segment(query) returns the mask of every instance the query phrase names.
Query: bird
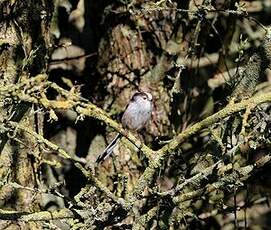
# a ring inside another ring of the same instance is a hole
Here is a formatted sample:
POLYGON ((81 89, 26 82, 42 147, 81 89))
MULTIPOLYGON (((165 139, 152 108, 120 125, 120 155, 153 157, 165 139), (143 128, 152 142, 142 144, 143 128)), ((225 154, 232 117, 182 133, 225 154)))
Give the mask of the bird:
MULTIPOLYGON (((144 128, 148 121, 151 119, 153 107, 153 99, 152 95, 148 92, 146 92, 140 91, 133 94, 122 116, 121 121, 123 128, 127 129, 131 131, 138 131, 144 128)), ((120 139, 123 135, 119 133, 116 136, 100 155, 98 157, 96 161, 97 165, 98 164, 104 161, 107 157, 111 155, 115 147, 120 139)))

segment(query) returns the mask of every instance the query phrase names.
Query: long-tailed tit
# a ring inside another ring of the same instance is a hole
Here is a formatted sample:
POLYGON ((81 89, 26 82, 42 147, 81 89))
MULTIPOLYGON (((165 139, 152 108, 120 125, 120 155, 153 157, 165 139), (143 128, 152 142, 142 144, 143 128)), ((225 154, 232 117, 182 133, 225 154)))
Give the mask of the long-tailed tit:
MULTIPOLYGON (((152 96, 150 93, 144 92, 136 92, 132 97, 123 114, 121 121, 123 127, 133 131, 138 131, 142 129, 151 118, 152 110, 153 108, 152 103, 152 96)), ((113 150, 118 142, 122 136, 121 134, 118 134, 98 157, 96 161, 98 163, 99 163, 105 160, 108 156, 112 154, 113 150)))

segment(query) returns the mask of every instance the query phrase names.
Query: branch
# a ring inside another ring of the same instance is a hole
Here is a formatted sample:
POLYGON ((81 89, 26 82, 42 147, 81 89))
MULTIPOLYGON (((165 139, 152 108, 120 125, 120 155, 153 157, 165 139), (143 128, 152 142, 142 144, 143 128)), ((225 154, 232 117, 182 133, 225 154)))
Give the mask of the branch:
POLYGON ((182 194, 173 198, 173 202, 180 205, 185 201, 187 201, 196 198, 200 196, 209 194, 216 190, 218 190, 224 188, 229 184, 233 184, 237 186, 242 186, 241 182, 243 182, 248 179, 249 176, 255 167, 255 165, 249 165, 242 167, 238 168, 234 168, 234 166, 230 163, 231 164, 220 166, 220 170, 224 172, 222 174, 218 176, 224 178, 220 180, 211 184, 208 184, 204 187, 197 190, 193 189, 192 191, 182 194))
POLYGON ((59 153, 62 157, 66 159, 70 159, 76 162, 81 162, 82 164, 82 160, 75 156, 73 156, 69 154, 64 150, 55 144, 51 142, 45 138, 41 135, 35 132, 31 129, 16 122, 12 122, 10 121, 6 123, 9 125, 10 125, 13 130, 19 129, 29 134, 37 139, 39 143, 42 143, 49 147, 51 149, 59 153))
POLYGON ((23 82, 16 87, 12 84, 9 85, 0 89, 0 97, 6 98, 10 97, 42 106, 47 109, 61 109, 66 110, 73 109, 82 116, 86 116, 93 117, 103 122, 115 130, 120 133, 125 137, 135 146, 145 154, 148 159, 152 159, 153 155, 153 151, 149 148, 137 138, 129 131, 123 129, 122 125, 111 119, 109 115, 106 112, 84 98, 75 93, 72 89, 68 91, 60 87, 56 84, 49 81, 45 81, 46 77, 43 75, 38 75, 35 77, 30 79, 23 82), (67 100, 48 100, 44 93, 44 89, 46 85, 46 87, 50 86, 63 96, 67 98, 67 100), (26 89, 33 88, 34 85, 40 87, 40 91, 39 88, 34 88, 36 89, 35 94, 29 95, 25 93, 26 89))
POLYGON ((95 177, 92 173, 87 171, 83 168, 81 164, 76 163, 75 165, 86 177, 87 178, 101 191, 105 194, 108 195, 106 196, 115 202, 115 203, 119 204, 122 208, 126 209, 127 206, 125 200, 121 198, 116 197, 103 183, 96 178, 95 177))
MULTIPOLYGON (((85 176, 87 178, 99 189, 104 193, 111 199, 116 203, 120 205, 121 205, 125 210, 126 206, 124 199, 116 197, 113 193, 111 193, 109 189, 100 181, 96 178, 90 173, 84 169, 84 167, 79 163, 82 163, 82 159, 81 161, 77 156, 72 156, 69 154, 64 150, 37 133, 27 127, 15 122, 8 122, 8 123, 14 130, 19 129, 33 136, 37 139, 38 143, 44 143, 44 144, 60 154, 63 158, 72 160, 72 161, 76 162, 75 165, 85 176)), ((19 188, 17 183, 12 185, 17 185, 17 188, 19 188)), ((26 187, 21 187, 24 188, 26 187)))
POLYGON ((68 209, 64 209, 53 211, 44 211, 32 213, 16 211, 12 211, 0 209, 0 219, 5 220, 14 220, 27 222, 30 221, 39 221, 54 220, 59 219, 74 218, 75 216, 74 212, 68 209))
POLYGON ((158 194, 162 196, 173 195, 177 193, 183 189, 186 186, 190 184, 200 184, 202 180, 207 178, 207 176, 211 175, 213 171, 222 161, 220 160, 214 164, 209 167, 208 167, 204 170, 203 171, 198 173, 192 177, 188 179, 184 179, 186 180, 182 183, 176 186, 175 188, 165 192, 160 193, 158 194))
POLYGON ((182 143, 187 139, 195 134, 201 130, 210 126, 235 113, 243 110, 247 107, 253 108, 262 103, 271 101, 271 93, 265 93, 267 94, 262 94, 258 96, 255 96, 249 99, 234 104, 230 104, 223 109, 201 121, 195 124, 178 135, 171 141, 166 145, 159 150, 155 151, 155 159, 149 163, 149 167, 147 167, 143 174, 139 179, 133 191, 128 196, 127 201, 132 205, 140 196, 146 187, 150 185, 154 178, 154 176, 157 170, 161 165, 163 160, 170 154, 174 154, 174 152, 180 145, 182 143))
MULTIPOLYGON (((110 118, 108 114, 104 111, 88 101, 80 97, 73 92, 67 91, 59 87, 59 91, 67 97, 67 101, 48 100, 40 95, 35 95, 36 99, 32 98, 20 91, 16 95, 12 94, 13 97, 19 97, 20 100, 26 101, 41 105, 48 109, 73 109, 83 116, 88 116, 93 117, 104 122, 108 125, 122 134, 132 143, 137 147, 143 151, 149 159, 149 165, 139 179, 133 191, 128 195, 128 199, 126 201, 126 209, 129 209, 140 196, 144 190, 153 180, 158 168, 160 167, 162 162, 169 154, 173 154, 176 149, 188 138, 192 136, 201 130, 210 126, 229 116, 246 108, 247 107, 253 108, 262 103, 271 101, 271 93, 267 93, 253 97, 249 99, 241 101, 240 103, 230 104, 223 109, 201 121, 195 124, 178 135, 167 144, 159 150, 153 151, 141 142, 133 135, 128 131, 123 129, 121 125, 110 118), (27 101, 30 97, 32 101, 27 101)), ((56 88, 56 84, 52 83, 56 88)), ((57 146, 52 146, 57 149, 57 146)), ((0 96, 1 94, 1 87, 0 89, 0 96)))
POLYGON ((157 215, 158 207, 159 206, 156 206, 151 209, 145 214, 140 216, 134 223, 132 230, 139 230, 143 228, 146 229, 147 227, 148 222, 157 215))
POLYGON ((86 116, 93 117, 101 121, 123 135, 125 137, 135 146, 145 154, 145 155, 149 160, 153 158, 154 154, 154 151, 152 150, 143 143, 137 138, 129 131, 128 130, 124 130, 122 126, 118 123, 110 118, 107 113, 93 104, 89 103, 86 108, 84 108, 80 106, 76 107, 75 109, 78 113, 86 116))
MULTIPOLYGON (((193 186, 185 193, 173 197, 173 201, 178 207, 182 212, 183 217, 190 214, 190 212, 185 211, 186 205, 183 206, 184 202, 197 199, 203 199, 201 197, 211 195, 215 191, 222 190, 226 188, 230 188, 229 184, 230 185, 234 185, 235 188, 242 186, 245 182, 255 171, 255 170, 260 168, 267 164, 271 162, 271 157, 269 153, 269 155, 263 156, 252 165, 248 165, 241 167, 237 167, 230 163, 226 165, 222 164, 218 167, 217 173, 215 176, 218 178, 222 178, 217 181, 211 184, 207 180, 206 184, 203 188, 201 183, 193 183, 199 187, 197 188, 193 186)), ((201 177, 201 173, 200 173, 189 179, 189 181, 192 182, 193 178, 197 177, 197 175, 201 177)), ((216 162, 213 166, 217 164, 216 162)))

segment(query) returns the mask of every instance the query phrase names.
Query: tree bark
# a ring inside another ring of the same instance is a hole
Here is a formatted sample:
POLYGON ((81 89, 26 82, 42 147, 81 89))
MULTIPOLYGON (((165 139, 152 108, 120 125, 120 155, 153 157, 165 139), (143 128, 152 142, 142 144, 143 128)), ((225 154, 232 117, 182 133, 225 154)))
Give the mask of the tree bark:
MULTIPOLYGON (((0 1, 0 65, 0 85, 4 86, 10 83, 19 83, 27 79, 35 77, 39 73, 47 72, 48 59, 51 45, 50 28, 50 21, 53 10, 53 5, 52 1, 39 0, 37 1, 28 0, 24 1, 0 1)), ((41 169, 39 163, 40 149, 33 138, 26 137, 24 133, 19 133, 19 139, 14 137, 17 135, 8 131, 1 133, 0 152, 0 208, 5 207, 14 210, 26 212, 31 212, 40 210, 39 201, 39 196, 35 195, 33 191, 21 189, 14 189, 9 183, 14 182, 26 187, 33 188, 37 187, 37 171, 41 169)), ((15 121, 29 127, 35 131, 41 132, 42 128, 43 115, 35 111, 39 107, 20 101, 15 101, 11 98, 5 97, 1 105, 0 118, 1 124, 4 120, 15 121)), ((40 229, 39 224, 32 222, 23 224, 23 226, 15 225, 9 225, 9 229, 15 229, 23 227, 23 229, 40 229)), ((2 227, 7 223, 0 222, 2 227)))

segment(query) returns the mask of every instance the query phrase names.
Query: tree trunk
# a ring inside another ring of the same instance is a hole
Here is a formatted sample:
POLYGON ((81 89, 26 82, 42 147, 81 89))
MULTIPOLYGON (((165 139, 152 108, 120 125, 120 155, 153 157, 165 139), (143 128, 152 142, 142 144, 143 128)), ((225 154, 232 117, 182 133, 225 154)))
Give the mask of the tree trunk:
MULTIPOLYGON (((53 5, 51 1, 35 0, 27 0, 25 1, 1 1, 0 4, 0 73, 1 77, 0 84, 3 88, 8 83, 18 84, 27 79, 35 77, 37 74, 47 72, 50 42, 50 27, 49 23, 53 9, 53 5)), ((34 139, 22 133, 16 134, 7 129, 6 132, 1 132, 0 154, 0 208, 4 206, 12 210, 27 212, 40 210, 39 201, 39 196, 29 189, 15 189, 14 182, 24 187, 33 188, 37 186, 37 178, 38 174, 34 174, 39 170, 39 166, 40 149, 34 139)), ((42 131, 42 125, 43 115, 38 112, 35 112, 38 108, 24 102, 14 100, 10 98, 6 97, 3 104, 1 105, 0 118, 1 123, 5 120, 17 122, 24 125, 37 132, 42 131)), ((0 228, 7 226, 11 229, 38 229, 41 227, 36 223, 32 222, 23 224, 10 225, 10 223, 2 221, 0 224, 0 228)), ((18 129, 13 132, 20 132, 18 129)))

